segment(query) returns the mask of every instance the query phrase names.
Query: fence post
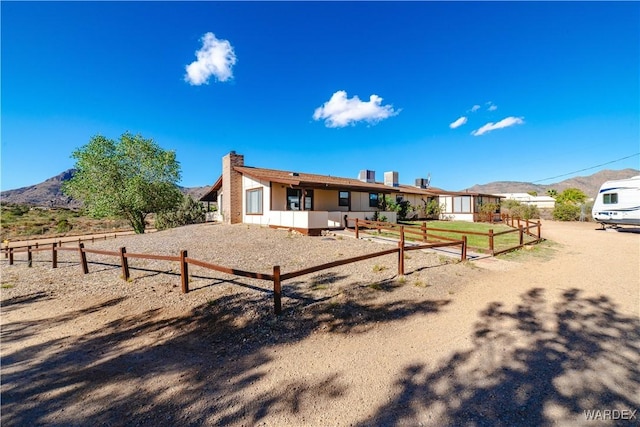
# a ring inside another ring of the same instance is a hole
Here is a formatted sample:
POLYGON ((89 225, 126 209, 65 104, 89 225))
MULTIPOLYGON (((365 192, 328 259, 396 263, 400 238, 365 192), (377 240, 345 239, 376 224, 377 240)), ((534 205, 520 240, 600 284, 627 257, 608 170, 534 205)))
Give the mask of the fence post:
POLYGON ((122 274, 123 280, 128 281, 130 277, 128 262, 126 255, 126 248, 121 246, 119 250, 120 254, 121 262, 122 274))
POLYGON ((57 268, 57 245, 54 241, 52 244, 52 268, 57 268))
POLYGON ((31 246, 27 246, 27 265, 28 267, 32 267, 32 255, 31 246))
POLYGON ((189 293, 188 282, 188 263, 186 262, 187 254, 187 250, 182 250, 180 254, 181 283, 182 289, 182 293, 189 293))
POLYGON ((537 237, 539 241, 541 238, 541 224, 539 219, 537 222, 537 237))
POLYGON ((84 274, 88 274, 88 266, 86 256, 86 254, 83 249, 84 249, 84 245, 81 241, 79 244, 79 250, 81 265, 84 274))
POLYGON ((9 244, 8 240, 6 240, 4 241, 5 245, 5 259, 8 258, 9 254, 9 244))
POLYGON ((357 218, 355 218, 355 238, 358 239, 359 239, 359 219, 357 218))
POLYGON ((273 279, 274 293, 273 291, 274 299, 274 311, 276 315, 281 315, 281 287, 280 270, 280 266, 273 266, 273 279))
POLYGON ((427 242, 427 231, 426 222, 422 222, 421 229, 423 242, 427 242))
POLYGON ((9 248, 9 265, 13 265, 14 263, 14 258, 13 247, 9 248))
POLYGON ((490 229, 489 232, 489 246, 490 252, 492 256, 495 254, 494 245, 494 233, 493 229, 490 229))
POLYGON ((519 224, 519 246, 522 247, 524 242, 523 233, 523 226, 519 224))
POLYGON ((404 274, 404 246, 405 242, 404 237, 404 226, 401 226, 400 233, 400 239, 398 243, 398 249, 399 247, 398 256, 398 275, 403 276, 404 274))
POLYGON ((467 237, 468 236, 464 235, 462 237, 462 244, 461 257, 461 261, 465 261, 467 258, 467 237))

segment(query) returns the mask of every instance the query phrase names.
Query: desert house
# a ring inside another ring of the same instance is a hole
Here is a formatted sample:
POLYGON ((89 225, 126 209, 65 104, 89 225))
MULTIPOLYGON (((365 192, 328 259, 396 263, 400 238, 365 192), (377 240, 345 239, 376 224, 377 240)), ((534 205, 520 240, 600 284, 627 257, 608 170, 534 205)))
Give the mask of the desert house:
POLYGON ((546 195, 538 196, 534 196, 528 193, 497 193, 496 196, 500 196, 506 199, 518 201, 522 204, 535 206, 541 209, 553 209, 555 206, 555 198, 546 195))
POLYGON ((202 202, 217 203, 218 211, 214 219, 230 224, 244 223, 296 230, 304 234, 317 235, 324 230, 339 229, 347 226, 346 218, 372 219, 376 217, 385 217, 388 222, 397 223, 397 212, 386 209, 385 200, 408 201, 412 207, 420 207, 435 199, 442 208, 441 218, 469 221, 477 220, 481 205, 487 203, 499 203, 500 196, 466 192, 449 192, 435 188, 429 188, 426 179, 417 179, 415 186, 399 184, 397 172, 392 171, 384 173, 384 182, 376 182, 374 170, 361 171, 357 179, 253 167, 244 165, 244 156, 233 151, 222 158, 222 174, 206 194, 201 197, 202 202))

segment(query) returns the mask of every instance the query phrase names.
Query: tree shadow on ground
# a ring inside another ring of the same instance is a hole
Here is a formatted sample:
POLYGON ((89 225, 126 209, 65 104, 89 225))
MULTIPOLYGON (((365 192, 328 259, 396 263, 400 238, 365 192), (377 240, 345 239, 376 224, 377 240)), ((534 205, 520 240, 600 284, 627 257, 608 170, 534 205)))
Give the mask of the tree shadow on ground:
MULTIPOLYGON (((397 301, 388 306, 377 303, 374 290, 342 300, 343 307, 333 304, 316 304, 301 311, 289 309, 280 317, 273 316, 271 295, 246 291, 219 297, 197 307, 185 316, 173 316, 163 310, 155 309, 123 317, 86 332, 76 331, 70 335, 50 334, 45 342, 29 345, 29 340, 45 329, 65 326, 103 308, 103 303, 39 321, 23 330, 24 322, 15 322, 3 325, 3 339, 13 340, 10 350, 3 349, 2 392, 2 424, 7 426, 44 425, 54 426, 93 425, 191 425, 258 424, 267 417, 297 414, 303 405, 313 404, 315 399, 338 399, 349 387, 339 374, 330 374, 320 378, 291 376, 289 380, 272 383, 271 374, 288 366, 273 366, 274 354, 284 344, 299 342, 321 328, 329 327, 330 331, 341 334, 359 331, 363 321, 391 322, 415 315, 435 313, 449 301, 397 301), (17 330, 25 345, 20 345, 12 335, 17 330)), ((107 301, 112 311, 121 301, 107 301)))
MULTIPOLYGON (((511 312, 497 303, 489 305, 476 325, 472 350, 460 352, 434 367, 418 364, 407 366, 402 379, 398 381, 392 401, 380 407, 374 416, 358 424, 362 426, 427 425, 485 426, 544 425, 560 424, 581 425, 587 423, 585 410, 635 410, 640 408, 640 324, 638 318, 618 313, 614 304, 605 296, 590 298, 581 295, 581 291, 574 289, 563 292, 561 299, 548 310, 542 289, 533 289, 522 297, 522 303, 511 312)), ((628 420, 610 421, 637 426, 638 415, 633 423, 628 420)))

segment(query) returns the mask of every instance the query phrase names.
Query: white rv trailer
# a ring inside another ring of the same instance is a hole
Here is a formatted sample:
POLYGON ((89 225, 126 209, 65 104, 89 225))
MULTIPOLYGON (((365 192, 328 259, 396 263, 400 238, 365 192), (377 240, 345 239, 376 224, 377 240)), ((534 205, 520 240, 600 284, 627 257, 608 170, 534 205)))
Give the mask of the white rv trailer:
POLYGON ((600 222, 602 226, 609 225, 615 226, 622 225, 633 225, 640 226, 640 175, 626 179, 607 181, 602 185, 596 198, 592 210, 592 215, 595 221, 600 222))

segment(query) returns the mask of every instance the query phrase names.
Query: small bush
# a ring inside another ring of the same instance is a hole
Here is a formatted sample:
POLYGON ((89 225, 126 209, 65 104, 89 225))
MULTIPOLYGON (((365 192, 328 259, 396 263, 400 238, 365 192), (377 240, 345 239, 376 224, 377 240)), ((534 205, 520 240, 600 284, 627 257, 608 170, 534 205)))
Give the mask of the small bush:
POLYGON ((189 195, 183 197, 183 201, 176 211, 161 212, 156 215, 155 226, 158 230, 162 230, 190 224, 201 223, 205 221, 205 210, 201 203, 195 200, 189 195))
POLYGON ((580 207, 569 203, 556 203, 553 213, 553 219, 560 221, 575 221, 579 220, 580 216, 580 207))
POLYGON ((504 200, 501 205, 501 209, 513 217, 526 220, 533 219, 540 219, 540 212, 537 206, 533 205, 529 205, 523 204, 518 201, 514 200, 504 200))
POLYGON ((69 232, 72 228, 72 226, 67 219, 63 219, 59 221, 58 220, 56 227, 56 232, 59 233, 64 233, 69 232))

